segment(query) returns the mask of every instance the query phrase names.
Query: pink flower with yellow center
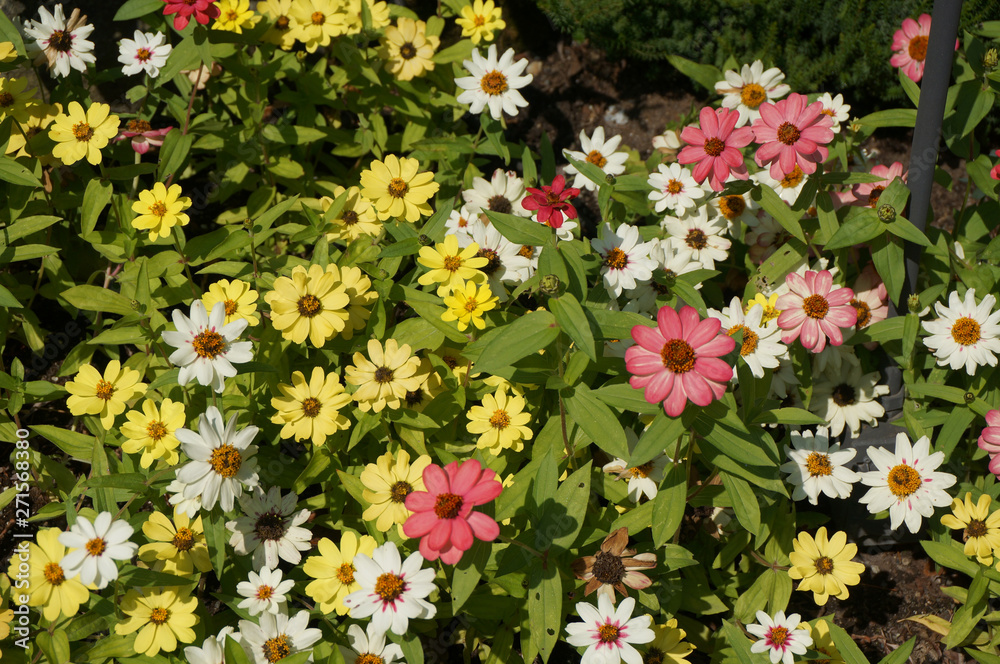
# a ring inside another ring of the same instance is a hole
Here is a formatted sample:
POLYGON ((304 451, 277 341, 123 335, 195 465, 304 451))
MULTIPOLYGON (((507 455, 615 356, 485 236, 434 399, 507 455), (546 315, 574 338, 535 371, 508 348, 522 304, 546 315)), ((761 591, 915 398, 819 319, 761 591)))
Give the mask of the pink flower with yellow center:
POLYGON ((761 145, 755 156, 756 163, 760 166, 770 165, 769 173, 772 178, 779 180, 792 173, 797 164, 805 175, 815 173, 818 163, 825 161, 829 150, 824 146, 834 139, 831 117, 823 113, 823 104, 817 101, 810 104, 805 96, 791 93, 788 98, 772 104, 763 104, 760 108, 761 117, 753 123, 754 140, 761 145))
POLYGON ((744 180, 749 178, 741 149, 753 141, 754 131, 748 127, 736 128, 739 118, 739 113, 725 108, 715 109, 705 107, 700 110, 700 128, 693 125, 685 127, 680 137, 689 144, 682 149, 678 156, 678 162, 682 164, 696 163, 693 172, 694 179, 700 184, 708 177, 710 185, 714 191, 722 191, 725 182, 730 176, 744 180))
MULTIPOLYGON (((915 82, 921 81, 923 75, 931 26, 931 15, 924 13, 916 20, 907 17, 903 22, 901 28, 894 33, 892 47, 894 53, 890 60, 892 66, 902 69, 903 73, 915 82)), ((959 42, 956 38, 955 49, 959 48, 959 42)))
POLYGON ((783 330, 782 341, 787 345, 799 338, 803 346, 816 354, 825 348, 828 338, 831 345, 838 346, 843 344, 842 328, 847 328, 857 324, 858 312, 851 303, 855 293, 851 288, 832 287, 832 274, 826 270, 818 272, 809 270, 803 275, 792 273, 786 276, 786 283, 792 291, 779 297, 775 306, 782 312, 778 319, 778 326, 783 330))
POLYGON ((905 184, 907 180, 907 171, 904 171, 902 163, 894 162, 891 166, 877 165, 870 170, 871 175, 882 177, 881 181, 857 184, 853 188, 851 193, 856 200, 854 205, 865 207, 876 208, 882 192, 899 176, 905 184))

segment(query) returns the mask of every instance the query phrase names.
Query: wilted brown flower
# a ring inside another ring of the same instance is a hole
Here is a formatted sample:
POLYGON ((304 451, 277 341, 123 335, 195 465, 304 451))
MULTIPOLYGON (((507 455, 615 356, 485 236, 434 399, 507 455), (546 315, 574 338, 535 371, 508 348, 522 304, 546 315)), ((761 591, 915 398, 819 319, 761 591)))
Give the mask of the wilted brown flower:
POLYGON ((600 593, 604 593, 613 603, 616 599, 615 589, 624 596, 629 595, 626 586, 635 589, 643 589, 651 586, 651 581, 644 573, 635 570, 653 568, 656 564, 656 553, 644 553, 636 555, 636 549, 627 549, 628 537, 627 528, 620 528, 607 536, 595 556, 584 556, 574 561, 571 567, 576 577, 587 582, 584 595, 589 595, 596 590, 600 593))

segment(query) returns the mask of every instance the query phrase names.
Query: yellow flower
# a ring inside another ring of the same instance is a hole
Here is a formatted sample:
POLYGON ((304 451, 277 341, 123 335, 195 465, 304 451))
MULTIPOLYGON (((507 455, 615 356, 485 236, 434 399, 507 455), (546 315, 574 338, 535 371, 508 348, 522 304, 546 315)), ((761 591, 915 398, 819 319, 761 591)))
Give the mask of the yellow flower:
POLYGON ((526 403, 524 398, 519 396, 508 396, 504 389, 499 389, 492 395, 488 394, 484 395, 481 406, 473 406, 469 409, 467 431, 473 434, 481 434, 477 441, 477 448, 489 450, 496 457, 505 449, 513 449, 516 453, 524 450, 524 441, 529 440, 533 437, 533 432, 527 425, 532 417, 524 410, 526 403))
POLYGON ((434 69, 433 55, 440 44, 438 36, 426 36, 426 23, 401 16, 397 21, 397 25, 386 28, 379 54, 387 63, 387 70, 399 80, 408 81, 434 69))
POLYGON ((0 63, 4 63, 11 62, 17 59, 18 53, 14 44, 8 41, 0 42, 0 63))
POLYGON ((761 306, 764 310, 761 323, 765 327, 770 321, 774 320, 780 316, 781 311, 776 309, 776 302, 779 296, 776 292, 769 297, 759 293, 745 306, 745 313, 748 313, 755 306, 761 306))
POLYGON ((156 459, 163 459, 168 466, 178 463, 179 457, 177 450, 179 442, 175 435, 176 430, 185 426, 186 421, 184 404, 165 398, 158 408, 154 400, 146 399, 142 405, 142 412, 131 410, 125 415, 128 420, 121 428, 122 433, 128 438, 121 446, 123 451, 130 454, 141 452, 140 464, 142 468, 149 468, 156 459))
POLYGON ((466 358, 462 354, 460 350, 449 346, 446 343, 431 353, 440 357, 444 363, 448 366, 456 380, 460 384, 464 383, 470 367, 472 363, 466 358))
POLYGON ((469 37, 475 45, 482 41, 492 41, 494 31, 506 28, 506 23, 501 17, 501 9, 495 6, 493 0, 475 0, 473 4, 461 8, 461 17, 455 20, 462 29, 462 37, 469 37))
POLYGON ((341 3, 333 0, 294 0, 289 15, 291 22, 291 29, 296 32, 296 38, 305 44, 306 50, 310 53, 315 52, 319 46, 328 46, 332 38, 344 34, 346 30, 346 14, 343 13, 341 3))
POLYGON ((68 105, 68 113, 57 116, 49 132, 49 137, 58 144, 52 150, 53 156, 70 166, 85 157, 91 165, 98 165, 102 159, 101 151, 118 133, 120 122, 119 116, 110 115, 110 105, 95 102, 85 111, 79 102, 71 101, 68 105))
POLYGON ((115 634, 126 635, 138 631, 133 645, 136 653, 154 657, 160 652, 172 652, 176 650, 178 643, 192 643, 196 636, 192 627, 200 622, 194 612, 198 604, 198 598, 189 596, 186 592, 179 593, 167 588, 158 588, 153 590, 144 589, 144 595, 140 595, 137 590, 130 590, 121 601, 121 610, 129 618, 115 626, 115 634))
POLYGON ((488 283, 478 287, 472 280, 455 287, 450 294, 444 297, 444 303, 447 308, 441 317, 444 322, 457 321, 458 331, 463 331, 468 328, 470 322, 478 329, 484 329, 485 325, 483 314, 495 308, 499 299, 491 293, 488 283))
POLYGON ((219 9, 220 13, 211 29, 229 31, 241 34, 244 27, 251 28, 256 24, 259 19, 249 6, 249 0, 220 0, 216 5, 219 9))
POLYGON ((352 339, 355 331, 364 329, 370 316, 370 306, 378 297, 378 293, 371 290, 371 281, 359 267, 346 267, 340 268, 332 263, 325 268, 327 273, 334 275, 335 280, 342 285, 349 298, 349 303, 347 307, 348 321, 340 335, 347 340, 352 339))
POLYGON ((339 615, 349 614, 349 609, 343 602, 344 596, 361 589, 355 578, 354 558, 359 552, 371 557, 377 544, 373 537, 366 535, 359 537, 351 531, 344 531, 341 537, 339 549, 329 538, 324 537, 317 543, 320 555, 307 557, 302 570, 315 580, 306 585, 305 593, 320 605, 320 609, 325 615, 335 611, 339 615))
POLYGON ((353 357, 354 365, 346 368, 347 377, 345 382, 359 387, 352 396, 358 402, 358 406, 364 413, 372 410, 377 413, 388 407, 394 410, 399 408, 407 392, 419 389, 423 377, 417 374, 420 364, 420 359, 411 355, 411 347, 406 344, 399 346, 395 339, 387 339, 384 347, 378 340, 370 339, 367 345, 370 360, 360 352, 356 352, 353 357))
POLYGON ((56 161, 49 155, 32 155, 26 147, 29 141, 48 127, 62 111, 61 104, 50 105, 46 104, 36 104, 28 107, 29 113, 26 123, 12 124, 9 141, 7 145, 6 153, 15 157, 32 156, 37 156, 41 158, 43 164, 48 165, 56 161))
POLYGON ((463 249, 459 249, 457 236, 450 234, 445 237, 444 242, 437 244, 433 247, 420 247, 417 263, 428 268, 428 272, 420 276, 417 282, 421 285, 429 285, 440 282, 437 292, 438 296, 444 296, 452 290, 470 280, 482 284, 486 279, 486 275, 478 269, 487 265, 489 258, 477 256, 479 249, 478 243, 473 242, 463 249))
POLYGON ((81 366, 74 380, 66 383, 65 388, 70 394, 66 402, 73 415, 100 415, 102 426, 107 430, 112 428, 116 416, 125 411, 127 401, 146 392, 147 384, 140 382, 141 375, 138 371, 128 368, 123 368, 118 360, 112 360, 107 364, 103 376, 90 364, 81 366))
POLYGON ((376 529, 385 533, 396 523, 400 537, 406 538, 403 532, 403 525, 411 513, 405 506, 405 499, 412 491, 425 491, 422 475, 423 471, 432 461, 429 455, 421 455, 410 464, 410 456, 406 450, 401 449, 394 457, 390 451, 378 457, 376 464, 367 464, 360 477, 364 488, 363 497, 369 504, 362 516, 367 522, 374 520, 376 529))
POLYGON ((271 320, 276 330, 282 331, 283 337, 297 344, 303 343, 307 337, 316 348, 322 347, 328 339, 344 330, 350 317, 347 309, 351 300, 344 286, 334 274, 317 265, 311 265, 308 270, 300 265, 293 269, 291 278, 281 277, 275 280, 272 291, 265 294, 265 301, 272 307, 271 320))
POLYGON ((12 116, 17 123, 25 123, 29 120, 30 107, 37 102, 33 90, 27 90, 28 78, 0 78, 0 121, 12 116))
MULTIPOLYGON (((363 0, 367 6, 371 17, 371 29, 376 30, 380 30, 390 25, 390 14, 388 4, 383 1, 375 2, 375 0, 363 0)), ((347 12, 346 34, 357 34, 361 32, 363 27, 362 12, 362 0, 349 0, 349 8, 347 12)))
POLYGON ((310 439, 314 445, 322 445, 328 436, 350 427, 350 421, 338 411, 352 401, 351 395, 347 394, 336 373, 324 374, 322 367, 314 367, 308 383, 302 372, 296 371, 291 375, 292 385, 280 384, 276 387, 282 396, 271 398, 271 405, 278 411, 271 419, 272 423, 284 425, 280 433, 281 438, 310 439))
POLYGON ((190 198, 182 196, 182 188, 176 184, 172 184, 168 189, 163 183, 157 182, 152 189, 146 190, 139 193, 139 200, 132 204, 132 210, 139 215, 131 221, 133 227, 141 231, 149 230, 149 241, 153 242, 159 237, 165 238, 169 236, 173 227, 178 224, 185 226, 189 223, 190 219, 183 211, 191 207, 192 203, 190 198))
MULTIPOLYGON (((66 578, 60 563, 67 552, 66 547, 59 542, 58 538, 62 531, 58 528, 48 528, 37 531, 35 542, 28 543, 27 563, 31 566, 28 575, 28 587, 17 592, 29 594, 28 606, 41 608, 41 613, 47 621, 56 621, 60 615, 69 617, 76 616, 81 606, 90 600, 90 591, 80 582, 78 577, 66 578)), ((11 558, 8 574, 12 579, 19 575, 20 556, 16 552, 11 558)))
POLYGON ((383 225, 377 218, 371 202, 361 196, 359 188, 354 186, 346 189, 338 185, 334 191, 334 198, 323 196, 320 201, 324 213, 328 211, 336 198, 347 192, 347 199, 341 211, 334 219, 330 220, 334 227, 333 231, 326 234, 327 241, 342 241, 348 244, 362 236, 378 237, 382 233, 383 225))
POLYGON ((821 653, 825 656, 823 660, 813 660, 820 664, 825 661, 828 664, 845 664, 845 661, 839 652, 833 640, 829 623, 825 620, 818 620, 815 624, 811 626, 811 636, 813 640, 813 644, 812 649, 821 653))
POLYGON ((284 50, 291 50, 296 40, 297 34, 297 29, 292 29, 292 22, 290 17, 292 0, 264 0, 257 5, 257 10, 272 21, 272 25, 262 37, 264 41, 277 45, 284 50))
POLYGON ((224 303, 226 317, 224 322, 228 324, 235 320, 246 319, 250 327, 259 324, 259 318, 255 315, 257 308, 258 292, 251 289, 250 284, 241 280, 233 280, 221 279, 210 285, 209 292, 203 295, 202 300, 207 311, 212 311, 214 305, 219 302, 224 303))
POLYGON ((140 559, 151 565, 160 560, 163 564, 163 572, 180 575, 191 575, 196 568, 199 572, 210 572, 212 568, 201 516, 192 523, 187 513, 175 509, 173 521, 161 512, 153 511, 142 527, 143 534, 153 542, 140 547, 138 552, 140 559))
POLYGON ((964 501, 958 498, 953 499, 952 507, 953 514, 943 515, 940 523, 951 529, 963 530, 964 552, 966 556, 975 556, 981 564, 989 565, 993 564, 993 551, 1000 548, 1000 511, 990 513, 991 497, 986 494, 981 495, 974 505, 971 498, 971 492, 967 492, 964 501))
MULTIPOLYGON (((3 598, 0 602, 0 641, 6 640, 10 634, 11 630, 11 623, 14 617, 14 613, 13 609, 9 608, 10 600, 10 582, 7 577, 0 575, 0 598, 3 598)), ((0 658, 2 658, 2 651, 0 651, 0 658)))
POLYGON ((407 391, 403 401, 405 407, 416 412, 422 412, 431 401, 444 389, 441 378, 434 370, 429 360, 422 359, 417 375, 425 377, 417 390, 407 391))
POLYGON ((828 540, 826 528, 822 527, 817 531, 815 539, 806 532, 801 532, 793 542, 794 551, 788 554, 792 565, 787 572, 793 580, 802 579, 796 589, 812 591, 817 605, 824 606, 831 595, 841 600, 847 599, 849 595, 848 586, 858 584, 865 565, 850 560, 857 554, 857 545, 847 543, 847 536, 845 532, 837 532, 828 540))
POLYGON ((384 161, 372 160, 369 169, 363 171, 360 176, 361 194, 374 204, 378 218, 382 220, 393 218, 413 222, 432 213, 432 208, 427 202, 438 190, 440 185, 433 181, 433 172, 418 172, 419 162, 415 159, 390 154, 386 156, 384 161))
POLYGON ((672 663, 677 664, 688 664, 687 657, 696 647, 683 641, 686 635, 685 631, 677 627, 677 619, 671 619, 663 625, 651 625, 655 638, 647 647, 643 662, 658 662, 662 664, 672 663))

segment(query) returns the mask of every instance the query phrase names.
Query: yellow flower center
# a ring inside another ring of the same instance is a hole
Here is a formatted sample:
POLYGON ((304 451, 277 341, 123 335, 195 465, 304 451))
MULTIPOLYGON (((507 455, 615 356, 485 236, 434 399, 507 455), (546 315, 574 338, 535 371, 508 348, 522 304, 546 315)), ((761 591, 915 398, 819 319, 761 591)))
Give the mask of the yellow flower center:
POLYGON ((413 58, 417 55, 417 50, 412 43, 406 42, 399 47, 399 53, 401 57, 405 60, 409 60, 413 58))
POLYGON ((387 189, 390 196, 394 198, 403 198, 408 191, 408 184, 402 179, 397 177, 390 180, 387 189))
POLYGON ((322 303, 315 295, 307 294, 301 297, 300 297, 297 303, 297 309, 300 315, 307 318, 312 318, 319 314, 322 310, 322 303))
POLYGON ((233 9, 229 9, 227 12, 226 17, 229 22, 236 22, 239 17, 239 13, 233 9))
POLYGON ((95 388, 95 396, 100 399, 107 401, 110 400, 116 390, 112 383, 103 379, 97 381, 95 388))
POLYGON ((84 122, 80 122, 72 126, 72 133, 75 139, 81 142, 88 142, 94 136, 94 131, 88 123, 84 122))
POLYGON ((713 157, 717 157, 722 154, 725 148, 724 142, 718 138, 713 137, 706 140, 703 148, 707 155, 713 157))
POLYGON ((963 540, 973 539, 983 537, 987 534, 988 530, 985 524, 982 520, 974 519, 969 521, 969 522, 963 533, 963 540))
POLYGON ((908 497, 917 491, 921 484, 921 478, 918 472, 912 467, 906 464, 899 464, 891 469, 888 475, 887 481, 888 487, 893 494, 901 500, 908 497))
POLYGON ((596 150, 592 150, 586 157, 586 161, 597 166, 597 167, 602 168, 607 164, 607 160, 600 151, 596 150))
POLYGON ((785 645, 788 640, 790 635, 788 629, 783 627, 773 627, 769 633, 769 638, 774 646, 779 647, 785 645))
POLYGON ((698 229, 689 230, 685 239, 685 243, 694 250, 703 250, 708 246, 707 235, 702 231, 698 229))
POLYGON ((806 461, 806 468, 810 475, 814 477, 819 476, 828 476, 832 474, 832 465, 829 455, 817 452, 811 452, 806 461))
POLYGON ((676 179, 670 179, 667 183, 665 188, 665 192, 674 195, 678 194, 683 190, 684 186, 682 182, 676 179))
POLYGON ((291 652, 291 648, 288 641, 288 637, 284 634, 266 640, 262 647, 263 654, 266 660, 272 664, 288 656, 291 652))
POLYGON ((383 573, 377 578, 374 591, 385 603, 391 603, 398 599, 402 594, 404 590, 404 582, 402 578, 392 573, 383 573))
POLYGON ((475 15, 473 21, 474 27, 481 27, 485 24, 486 20, 485 16, 481 15, 475 15))
POLYGON ((345 563, 340 565, 336 573, 336 577, 342 584, 346 586, 354 583, 355 567, 350 563, 345 563))
POLYGON ((190 528, 182 527, 177 529, 176 533, 172 540, 172 544, 178 551, 183 552, 190 551, 194 546, 194 533, 190 528))
POLYGON ((777 130, 777 140, 786 145, 794 145, 800 138, 801 134, 798 128, 794 125, 788 122, 785 122, 780 125, 777 130))
POLYGON ((212 450, 209 462, 215 473, 227 479, 235 476, 241 468, 242 462, 242 457, 239 451, 231 444, 226 444, 212 450))
POLYGON ((791 173, 785 175, 780 181, 780 185, 784 188, 793 188, 799 185, 804 177, 804 173, 797 164, 793 169, 791 173))
POLYGON ((264 600, 271 598, 274 593, 274 589, 270 586, 266 585, 262 585, 258 587, 256 595, 257 599, 264 600))
POLYGON ((756 350, 758 344, 759 336, 745 325, 738 325, 730 328, 726 333, 731 337, 742 330, 743 334, 740 355, 744 357, 752 353, 756 350))
POLYGON ((693 348, 685 341, 681 339, 671 339, 666 342, 662 348, 660 354, 663 365, 672 372, 678 374, 686 373, 692 370, 695 364, 696 356, 693 348))
POLYGON ((144 48, 139 48, 136 53, 136 58, 141 62, 145 62, 149 60, 152 54, 148 49, 144 48))
POLYGON ((503 264, 497 251, 489 248, 482 248, 476 253, 476 257, 487 259, 487 264, 479 269, 481 271, 490 276, 491 276, 501 268, 503 264))
POLYGON ((815 560, 814 565, 818 574, 823 575, 827 575, 833 572, 834 566, 834 561, 827 556, 821 556, 815 560))
POLYGON ((202 358, 213 359, 224 352, 226 349, 226 342, 222 335, 213 330, 206 330, 196 335, 192 342, 192 347, 198 356, 202 358))
POLYGON ((494 70, 487 73, 482 77, 480 86, 483 92, 490 95, 500 95, 508 90, 508 84, 506 76, 499 71, 494 70))
POLYGON ((162 219, 167 213, 167 208, 163 201, 157 201, 149 206, 149 214, 158 217, 162 219))
POLYGON ((454 256, 450 255, 443 258, 443 269, 451 272, 455 272, 461 268, 463 262, 460 256, 454 256))
POLYGON ((139 119, 134 119, 127 122, 127 130, 131 132, 142 133, 150 131, 152 129, 151 125, 148 121, 139 119))
POLYGON ((404 481, 397 481, 390 489, 390 501, 399 504, 405 503, 406 496, 413 491, 412 485, 404 481))
POLYGON ((85 549, 89 555, 96 556, 101 556, 107 548, 106 542, 101 538, 94 538, 85 543, 85 549))
POLYGON ((457 517, 461 509, 464 502, 463 498, 458 495, 450 493, 443 493, 438 495, 435 503, 434 512, 441 519, 453 519, 457 517))
POLYGON ((517 254, 530 260, 534 257, 534 247, 529 245, 524 245, 518 250, 517 254))
POLYGON ((321 408, 321 404, 317 399, 310 397, 305 399, 301 402, 301 406, 303 413, 306 417, 314 418, 319 415, 321 408))
POLYGON ((323 25, 325 21, 325 17, 324 13, 320 12, 314 12, 311 16, 311 21, 313 25, 323 25))
POLYGON ((228 299, 224 301, 224 309, 226 316, 233 316, 238 311, 238 304, 234 300, 228 299))
POLYGON ((65 577, 62 567, 58 563, 49 562, 43 567, 43 574, 47 582, 54 586, 58 586, 65 582, 65 577))
POLYGON ((829 303, 822 295, 814 294, 803 299, 803 309, 806 314, 812 318, 817 319, 824 319, 829 310, 829 303))
POLYGON ((857 313, 857 321, 856 326, 859 330, 867 326, 870 322, 872 317, 870 306, 866 303, 855 298, 850 301, 849 304, 854 307, 857 313))
POLYGON ((167 429, 164 423, 158 420, 154 420, 149 423, 147 427, 147 434, 153 441, 158 443, 161 440, 167 435, 167 429))
POLYGON ((489 419, 489 422, 492 427, 499 430, 503 430, 509 426, 511 421, 510 417, 506 411, 502 409, 496 409, 489 419))
POLYGON ((750 83, 743 86, 740 92, 741 103, 751 109, 757 109, 766 99, 766 92, 762 86, 756 83, 750 83))
POLYGON ((476 311, 479 304, 476 299, 477 298, 472 297, 467 299, 464 305, 464 310, 470 314, 476 311))
POLYGON ((981 338, 981 329, 979 323, 970 317, 963 317, 956 321, 951 330, 951 334, 955 342, 964 346, 972 345, 978 342, 981 338))
POLYGON ((718 199, 718 203, 720 212, 726 219, 731 221, 741 215, 746 209, 746 203, 742 196, 738 195, 724 196, 718 199))
POLYGON ((617 270, 624 269, 628 263, 628 256, 624 251, 617 247, 612 247, 607 253, 604 259, 603 264, 610 269, 617 270))
POLYGON ((648 463, 628 469, 628 473, 631 478, 648 478, 654 467, 654 462, 648 462, 648 463))
POLYGON ((598 632, 599 639, 603 643, 614 643, 618 640, 619 630, 617 626, 605 623, 599 627, 598 632))
POLYGON ((921 62, 925 60, 929 37, 920 35, 911 39, 908 48, 908 53, 911 58, 916 61, 921 62))
POLYGON ((276 19, 275 23, 275 27, 280 31, 284 31, 290 29, 290 21, 289 17, 285 15, 281 15, 276 19))
POLYGON ((170 616, 170 612, 168 609, 161 607, 157 607, 152 609, 149 620, 150 623, 157 626, 165 624, 168 620, 170 616))
POLYGON ((394 371, 384 366, 382 367, 378 367, 374 373, 374 380, 378 383, 382 384, 391 382, 393 379, 394 371))

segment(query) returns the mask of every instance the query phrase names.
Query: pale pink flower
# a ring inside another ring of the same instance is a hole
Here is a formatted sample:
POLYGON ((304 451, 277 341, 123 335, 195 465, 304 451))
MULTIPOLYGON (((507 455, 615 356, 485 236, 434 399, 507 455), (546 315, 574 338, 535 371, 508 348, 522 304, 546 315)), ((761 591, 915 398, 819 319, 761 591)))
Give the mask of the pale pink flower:
POLYGON ((708 177, 710 185, 714 191, 721 191, 726 180, 730 177, 746 180, 748 175, 741 150, 753 141, 753 131, 750 127, 735 128, 739 119, 739 113, 725 108, 714 109, 704 106, 699 114, 700 128, 693 125, 685 126, 680 137, 689 144, 682 149, 678 156, 678 162, 682 164, 697 163, 693 171, 693 177, 700 184, 708 177))
POLYGON ((983 430, 978 440, 978 446, 989 453, 990 457, 989 470, 1000 478, 1000 410, 990 410, 985 417, 987 425, 983 430))
POLYGON ((174 128, 171 126, 159 129, 153 129, 146 120, 131 120, 126 124, 127 128, 120 133, 114 140, 120 141, 130 137, 133 150, 140 155, 145 154, 153 147, 158 147, 162 146, 166 134, 174 128))
POLYGON ((882 192, 899 176, 905 184, 907 180, 907 171, 903 171, 903 164, 895 161, 891 166, 877 165, 871 169, 870 175, 884 177, 881 181, 853 185, 852 194, 856 200, 853 204, 865 207, 876 208, 882 192))
POLYGON ((668 305, 659 309, 656 328, 638 324, 632 328, 632 337, 637 344, 627 349, 625 356, 627 370, 631 373, 630 384, 635 389, 645 388, 644 398, 651 403, 662 402, 667 416, 676 417, 682 413, 688 401, 703 407, 722 397, 732 376, 732 366, 720 358, 735 349, 735 340, 721 332, 721 321, 715 318, 700 319, 694 307, 684 306, 679 313, 668 305))
POLYGON ((810 270, 803 276, 796 273, 787 274, 786 282, 791 291, 779 297, 775 306, 782 312, 778 319, 778 325, 783 331, 782 342, 789 344, 799 338, 803 346, 816 354, 825 348, 828 338, 831 345, 838 346, 844 342, 841 329, 856 325, 858 313, 850 303, 855 293, 851 288, 832 288, 832 274, 826 270, 818 272, 810 270))
POLYGON ((868 264, 862 271, 854 285, 854 298, 849 302, 857 310, 857 320, 856 325, 859 330, 886 319, 888 315, 888 296, 886 287, 872 264, 868 264))
MULTIPOLYGON (((892 49, 895 53, 890 60, 891 65, 902 69, 904 74, 916 83, 922 80, 931 26, 931 16, 925 13, 916 20, 907 17, 903 22, 901 28, 894 33, 892 49)), ((959 42, 956 38, 956 51, 959 46, 959 42)))
POLYGON ((762 104, 760 108, 761 117, 753 123, 755 141, 761 145, 754 158, 759 167, 770 164, 769 175, 777 181, 792 173, 797 164, 805 175, 815 173, 818 163, 825 161, 829 150, 824 146, 832 141, 835 135, 832 129, 832 119, 824 113, 822 103, 817 101, 810 104, 805 96, 792 93, 788 98, 772 104, 762 104))

